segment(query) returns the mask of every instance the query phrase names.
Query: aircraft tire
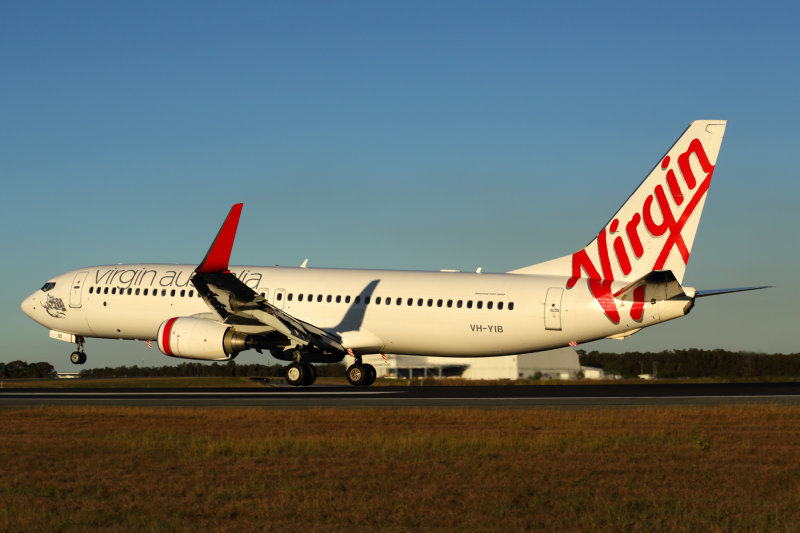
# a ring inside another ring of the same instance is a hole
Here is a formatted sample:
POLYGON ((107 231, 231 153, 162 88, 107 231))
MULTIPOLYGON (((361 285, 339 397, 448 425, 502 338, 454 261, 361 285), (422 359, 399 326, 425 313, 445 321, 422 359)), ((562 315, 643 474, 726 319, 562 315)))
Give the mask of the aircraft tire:
POLYGON ((364 365, 356 363, 347 368, 346 372, 346 376, 349 383, 354 386, 362 386, 365 382, 367 378, 367 371, 364 367, 364 365))
POLYGON ((363 386, 368 386, 372 385, 375 381, 377 377, 377 373, 375 367, 369 363, 363 365, 366 372, 366 379, 362 385, 363 386))
POLYGON ((296 386, 303 385, 309 371, 304 364, 295 362, 287 366, 284 375, 286 381, 289 385, 296 386))
POLYGON ((312 364, 308 363, 300 363, 305 367, 306 371, 306 376, 302 384, 304 386, 308 386, 312 385, 315 381, 317 377, 317 373, 316 369, 312 364))
POLYGON ((70 356, 70 361, 74 364, 78 365, 83 364, 86 362, 87 358, 85 353, 78 351, 74 351, 70 356))

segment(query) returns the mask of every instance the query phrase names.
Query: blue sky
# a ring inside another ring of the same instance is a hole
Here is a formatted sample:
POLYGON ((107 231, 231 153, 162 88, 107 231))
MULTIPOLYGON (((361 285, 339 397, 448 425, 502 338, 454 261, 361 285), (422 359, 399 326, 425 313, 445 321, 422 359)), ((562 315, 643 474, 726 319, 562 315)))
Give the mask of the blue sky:
MULTIPOLYGON (((246 202, 232 261, 236 263, 298 265, 306 256, 314 266, 505 271, 570 253, 588 242, 692 119, 721 118, 730 121, 684 282, 701 289, 772 283, 773 290, 701 300, 688 318, 648 329, 625 341, 599 341, 585 348, 620 351, 692 347, 797 352, 798 253, 798 141, 800 52, 794 32, 799 9, 788 3, 671 3, 668 10, 651 4, 496 2, 5 2, 0 5, 0 156, 2 241, 0 304, 1 360, 43 360, 68 370, 69 345, 48 339, 46 330, 20 313, 19 302, 51 276, 81 266, 122 262, 199 262, 232 202, 246 202)), ((131 341, 89 341, 89 365, 163 364, 166 358, 131 341)))

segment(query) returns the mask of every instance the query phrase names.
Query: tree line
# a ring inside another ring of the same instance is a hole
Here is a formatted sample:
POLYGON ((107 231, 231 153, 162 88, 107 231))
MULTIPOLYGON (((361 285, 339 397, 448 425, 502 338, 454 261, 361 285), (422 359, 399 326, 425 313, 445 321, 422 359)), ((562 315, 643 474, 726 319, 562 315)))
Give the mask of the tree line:
POLYGON ((800 377, 800 353, 790 354, 768 354, 738 351, 690 349, 653 352, 606 353, 595 351, 585 352, 579 349, 580 363, 583 366, 602 368, 606 374, 616 374, 625 377, 633 377, 643 374, 648 374, 661 378, 683 378, 719 377, 728 378, 772 377, 800 377))
POLYGON ((0 363, 0 378, 10 379, 19 378, 49 378, 54 377, 56 373, 54 367, 50 364, 45 362, 29 363, 19 360, 6 363, 0 363))

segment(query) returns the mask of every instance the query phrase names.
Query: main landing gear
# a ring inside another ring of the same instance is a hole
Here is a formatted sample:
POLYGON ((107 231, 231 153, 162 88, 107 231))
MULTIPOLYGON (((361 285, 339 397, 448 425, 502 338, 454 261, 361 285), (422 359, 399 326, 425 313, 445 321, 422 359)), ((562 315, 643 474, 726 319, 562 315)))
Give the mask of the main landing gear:
POLYGON ((351 385, 358 386, 369 386, 375 382, 377 375, 376 370, 372 364, 363 364, 359 358, 356 363, 347 368, 346 375, 348 381, 351 385))
POLYGON ((85 338, 77 335, 76 340, 77 350, 73 352, 70 356, 70 360, 73 364, 80 365, 84 364, 86 362, 87 358, 86 354, 83 351, 83 346, 85 342, 85 338))
POLYGON ((309 386, 315 382, 317 375, 316 368, 310 363, 296 361, 287 366, 285 372, 285 379, 288 384, 294 386, 309 386))

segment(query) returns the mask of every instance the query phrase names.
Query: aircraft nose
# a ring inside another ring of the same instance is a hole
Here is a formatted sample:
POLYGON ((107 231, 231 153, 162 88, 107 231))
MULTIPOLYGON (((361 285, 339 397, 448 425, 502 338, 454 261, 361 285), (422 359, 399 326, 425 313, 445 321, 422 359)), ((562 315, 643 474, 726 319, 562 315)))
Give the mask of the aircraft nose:
POLYGON ((36 312, 37 302, 32 295, 23 300, 20 307, 22 311, 29 317, 34 318, 35 310, 36 312))

